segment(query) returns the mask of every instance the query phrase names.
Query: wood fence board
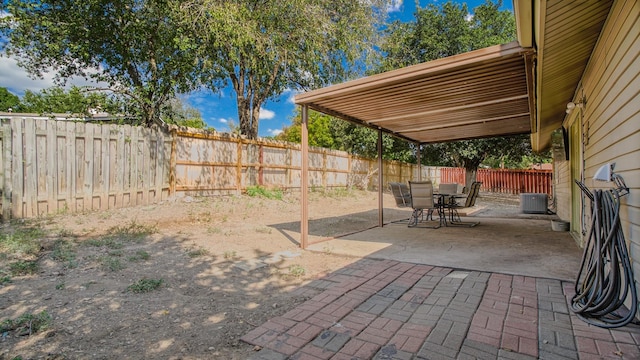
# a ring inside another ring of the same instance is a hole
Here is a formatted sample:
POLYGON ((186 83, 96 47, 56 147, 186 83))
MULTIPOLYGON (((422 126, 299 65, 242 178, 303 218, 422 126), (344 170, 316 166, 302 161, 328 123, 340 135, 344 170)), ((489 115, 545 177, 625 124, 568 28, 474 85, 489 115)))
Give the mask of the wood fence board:
POLYGON ((119 140, 122 134, 121 128, 117 127, 114 125, 109 125, 109 140, 108 144, 109 162, 108 169, 109 167, 109 175, 107 181, 109 185, 108 198, 109 208, 117 208, 121 205, 121 200, 120 196, 122 191, 121 181, 120 183, 121 176, 124 172, 121 170, 120 163, 121 158, 118 150, 122 148, 119 140))
POLYGON ((57 156, 58 152, 57 145, 57 129, 56 122, 50 122, 46 124, 46 137, 45 137, 47 157, 46 169, 47 187, 48 189, 46 194, 48 213, 58 211, 58 178, 57 170, 58 166, 58 160, 57 156))
POLYGON ((37 140, 35 124, 35 120, 31 118, 24 118, 24 147, 25 175, 24 179, 25 185, 25 195, 26 213, 28 217, 38 216, 38 189, 37 185, 38 179, 38 172, 37 153, 34 151, 29 151, 29 149, 37 149, 37 140))
POLYGON ((84 201, 85 211, 92 211, 96 206, 96 193, 100 190, 96 185, 97 176, 97 171, 99 171, 100 162, 95 160, 100 156, 99 147, 96 152, 96 148, 98 141, 96 141, 94 131, 94 124, 88 123, 85 124, 86 134, 83 138, 85 153, 85 159, 84 164, 85 168, 84 189, 85 194, 84 201))
POLYGON ((49 184, 47 177, 47 172, 49 165, 47 153, 48 153, 47 138, 47 122, 36 121, 38 122, 34 122, 35 128, 35 164, 36 182, 36 214, 41 214, 40 204, 45 203, 46 205, 48 193, 47 188, 49 184))
POLYGON ((76 211, 74 197, 76 186, 76 176, 77 172, 75 140, 75 123, 63 123, 64 133, 64 140, 66 151, 66 162, 62 165, 67 167, 67 180, 68 178, 66 189, 66 208, 72 211, 76 211))
POLYGON ((150 178, 151 160, 153 153, 152 149, 153 145, 150 141, 150 130, 147 128, 142 128, 141 131, 141 138, 139 141, 139 162, 140 160, 139 168, 143 184, 142 185, 142 200, 137 204, 148 204, 150 197, 150 187, 149 187, 151 179, 150 178))
POLYGON ((143 185, 141 177, 139 159, 140 154, 139 143, 139 131, 137 127, 132 127, 131 136, 131 160, 130 164, 131 168, 131 205, 138 205, 140 202, 140 189, 143 185))
POLYGON ((24 192, 23 140, 23 123, 21 118, 11 123, 12 127, 12 158, 11 163, 17 165, 12 168, 13 175, 12 180, 13 185, 12 198, 12 214, 20 218, 26 217, 24 210, 24 204, 23 200, 24 192))
POLYGON ((3 219, 11 219, 11 198, 13 190, 13 185, 11 176, 12 172, 12 161, 11 163, 12 150, 11 124, 4 122, 2 124, 2 149, 3 153, 1 157, 2 159, 2 172, 3 170, 2 179, 2 213, 3 219))
POLYGON ((101 125, 100 128, 100 142, 101 152, 102 156, 100 160, 101 164, 100 181, 100 186, 101 190, 100 195, 100 210, 104 211, 109 209, 109 191, 110 193, 109 184, 110 184, 109 180, 110 166, 109 167, 110 160, 109 143, 110 137, 109 130, 109 125, 101 125))

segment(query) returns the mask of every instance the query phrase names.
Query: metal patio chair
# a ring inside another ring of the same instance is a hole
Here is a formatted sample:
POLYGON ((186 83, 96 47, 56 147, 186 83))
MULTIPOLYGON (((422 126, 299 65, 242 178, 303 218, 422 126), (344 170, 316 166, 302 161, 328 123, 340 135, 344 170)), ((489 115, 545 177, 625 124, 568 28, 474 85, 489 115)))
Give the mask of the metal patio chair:
POLYGON ((449 221, 451 225, 464 226, 471 227, 475 226, 479 224, 479 222, 464 222, 462 221, 457 209, 470 207, 474 206, 479 193, 480 186, 482 185, 482 182, 476 182, 473 182, 469 189, 469 192, 465 200, 464 204, 460 204, 455 201, 455 198, 452 198, 443 206, 449 210, 449 221))
POLYGON ((413 227, 417 226, 419 222, 430 219, 433 220, 433 211, 436 210, 439 216, 439 224, 430 228, 440 228, 445 220, 442 209, 438 208, 438 204, 434 200, 433 186, 431 181, 409 181, 409 185, 411 197, 411 206, 413 210, 408 226, 413 227))
POLYGON ((406 183, 396 182, 391 182, 388 184, 396 203, 397 207, 402 208, 411 207, 411 196, 409 188, 406 183))

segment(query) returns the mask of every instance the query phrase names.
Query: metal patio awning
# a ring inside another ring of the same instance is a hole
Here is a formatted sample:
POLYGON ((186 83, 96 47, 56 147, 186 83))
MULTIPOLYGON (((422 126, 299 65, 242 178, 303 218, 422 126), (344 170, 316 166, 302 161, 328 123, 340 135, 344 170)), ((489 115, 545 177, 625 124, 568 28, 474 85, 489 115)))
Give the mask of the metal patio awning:
POLYGON ((533 49, 522 48, 517 42, 494 46, 367 77, 300 94, 295 97, 296 104, 368 127, 381 130, 412 142, 428 143, 528 133, 535 127, 533 95, 533 49))
MULTIPOLYGON (((381 154, 382 132, 386 132, 415 143, 428 143, 529 133, 536 128, 533 76, 535 50, 522 48, 516 41, 508 44, 494 46, 371 76, 300 94, 295 97, 295 103, 302 106, 301 140, 302 144, 301 175, 301 247, 306 248, 308 241, 308 108, 378 130, 379 169, 383 167, 381 154)), ((379 225, 383 226, 382 203, 382 187, 379 187, 379 225)), ((382 181, 381 170, 378 174, 380 185, 382 181)))

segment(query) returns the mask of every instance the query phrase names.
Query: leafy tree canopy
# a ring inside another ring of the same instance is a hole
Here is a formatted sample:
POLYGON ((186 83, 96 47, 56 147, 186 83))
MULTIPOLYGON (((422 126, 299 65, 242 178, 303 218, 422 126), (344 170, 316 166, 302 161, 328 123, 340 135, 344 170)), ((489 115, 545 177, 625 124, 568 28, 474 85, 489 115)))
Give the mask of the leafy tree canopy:
POLYGON ((18 111, 17 107, 19 106, 20 101, 19 97, 9 92, 7 88, 0 87, 0 111, 18 111))
POLYGON ((174 98, 169 101, 166 107, 163 111, 163 118, 169 123, 193 128, 215 130, 214 128, 208 126, 203 119, 199 110, 185 103, 179 98, 174 98))
MULTIPOLYGON (((377 143, 378 132, 372 129, 361 126, 311 110, 308 119, 308 145, 346 151, 353 154, 369 158, 377 158, 377 143)), ((383 158, 387 160, 395 160, 409 162, 415 162, 413 151, 406 142, 397 138, 384 134, 382 139, 383 145, 383 158)), ((276 137, 277 139, 297 143, 301 143, 301 124, 302 120, 299 107, 291 120, 292 125, 283 129, 283 132, 276 137)))
POLYGON ((88 92, 84 88, 73 86, 67 92, 64 88, 58 87, 54 87, 43 90, 39 92, 26 91, 18 106, 18 111, 26 113, 48 114, 53 113, 68 113, 78 115, 90 116, 93 111, 104 112, 117 115, 122 107, 122 103, 117 98, 111 97, 102 92, 88 92))
POLYGON ((204 80, 214 88, 220 84, 218 74, 224 78, 222 84, 231 83, 235 92, 238 111, 240 133, 250 138, 257 138, 259 111, 264 102, 279 95, 287 88, 304 89, 318 88, 347 78, 350 72, 356 70, 364 57, 373 50, 378 27, 382 20, 389 0, 351 1, 317 0, 275 1, 250 2, 242 1, 189 0, 181 3, 175 12, 180 14, 185 31, 201 41, 199 54, 209 74, 215 75, 204 80))
POLYGON ((101 0, 72 0, 66 1, 46 0, 35 2, 28 0, 10 0, 5 7, 6 15, 0 19, 0 34, 7 40, 0 43, 0 49, 18 59, 18 63, 32 75, 37 77, 50 70, 55 71, 57 84, 63 84, 74 75, 92 79, 99 83, 106 83, 109 90, 128 96, 134 105, 129 110, 142 117, 147 126, 157 120, 163 107, 176 93, 189 91, 197 85, 196 69, 203 67, 196 56, 197 41, 178 26, 173 17, 172 4, 181 2, 177 0, 148 1, 132 0, 113 1, 101 0))

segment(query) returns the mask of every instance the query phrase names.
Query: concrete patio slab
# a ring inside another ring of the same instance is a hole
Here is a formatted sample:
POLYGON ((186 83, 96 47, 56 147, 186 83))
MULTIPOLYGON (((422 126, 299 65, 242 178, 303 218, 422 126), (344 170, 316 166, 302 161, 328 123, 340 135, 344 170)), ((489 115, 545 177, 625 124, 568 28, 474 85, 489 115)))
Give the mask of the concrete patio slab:
POLYGON ((549 219, 516 218, 485 218, 469 217, 462 220, 481 222, 476 226, 471 228, 452 226, 435 229, 420 226, 409 228, 404 221, 389 223, 382 228, 378 227, 311 245, 308 250, 330 252, 335 254, 393 260, 463 269, 559 279, 573 281, 578 274, 582 252, 568 232, 552 231, 549 219))

